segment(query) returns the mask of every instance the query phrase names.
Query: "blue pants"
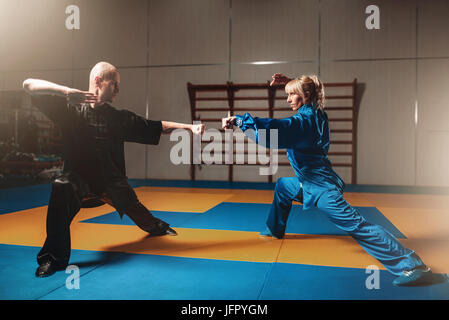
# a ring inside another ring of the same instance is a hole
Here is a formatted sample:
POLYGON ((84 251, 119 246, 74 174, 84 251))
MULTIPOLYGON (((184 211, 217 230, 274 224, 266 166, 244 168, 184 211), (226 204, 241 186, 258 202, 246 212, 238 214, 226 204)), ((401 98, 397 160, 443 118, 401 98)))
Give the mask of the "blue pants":
MULTIPOLYGON (((411 250, 406 248, 390 233, 382 227, 370 223, 353 208, 348 203, 343 197, 342 193, 338 190, 330 190, 322 195, 318 200, 317 207, 326 214, 330 221, 334 223, 338 228, 346 232, 354 238, 362 247, 366 252, 380 261, 388 271, 398 276, 403 271, 412 269, 416 267, 424 265, 420 258, 411 250)), ((292 201, 297 201, 302 202, 302 188, 299 181, 296 177, 291 177, 287 178, 280 178, 277 182, 275 189, 274 199, 272 204, 267 222, 268 228, 272 235, 278 238, 283 238, 285 231, 287 220, 292 207, 292 201)))

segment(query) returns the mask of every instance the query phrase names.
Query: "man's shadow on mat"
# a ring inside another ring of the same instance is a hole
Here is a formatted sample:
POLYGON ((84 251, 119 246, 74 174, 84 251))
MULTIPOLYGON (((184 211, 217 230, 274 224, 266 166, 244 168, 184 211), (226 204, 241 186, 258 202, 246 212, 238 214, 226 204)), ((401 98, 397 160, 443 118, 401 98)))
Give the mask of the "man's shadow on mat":
MULTIPOLYGON (((106 251, 99 252, 101 258, 91 261, 76 263, 77 262, 70 263, 79 267, 91 267, 103 264, 114 264, 123 262, 130 257, 130 254, 143 254, 147 253, 150 255, 174 255, 187 250, 210 249, 216 249, 220 248, 224 249, 241 248, 247 246, 253 246, 261 243, 259 237, 255 237, 252 239, 223 239, 222 241, 211 243, 196 241, 188 241, 178 242, 168 241, 169 236, 156 236, 146 235, 135 241, 109 246, 102 248, 106 251)), ((273 240, 274 241, 282 241, 280 240, 273 240)))
POLYGON ((128 259, 126 253, 122 252, 115 252, 105 251, 99 253, 100 257, 100 258, 91 261, 79 262, 72 262, 69 264, 79 267, 79 268, 98 267, 102 265, 111 265, 116 263, 123 262, 128 259))
POLYGON ((122 244, 106 247, 105 250, 133 253, 146 253, 158 255, 159 254, 170 255, 171 253, 175 254, 183 251, 190 250, 228 248, 230 249, 235 248, 241 248, 247 246, 253 246, 261 243, 260 238, 256 237, 251 239, 225 239, 211 243, 206 240, 203 242, 196 240, 189 241, 187 239, 181 242, 168 241, 167 236, 160 237, 144 236, 138 240, 122 244))
MULTIPOLYGON (((174 242, 168 240, 169 236, 163 236, 161 237, 146 235, 137 240, 120 244, 107 246, 103 248, 106 251, 100 252, 101 258, 91 261, 78 263, 71 263, 81 267, 88 267, 95 266, 99 264, 110 264, 122 262, 131 254, 136 254, 171 255, 175 256, 183 251, 206 249, 215 250, 219 249, 230 250, 234 248, 240 248, 260 245, 262 240, 277 242, 281 243, 282 239, 277 239, 270 237, 256 237, 248 239, 224 239, 220 241, 212 243, 197 241, 191 241, 187 240, 182 242, 174 242)), ((307 235, 297 234, 286 234, 285 239, 293 239, 307 241, 311 239, 307 235)), ((335 235, 314 235, 314 239, 326 239, 335 235)), ((348 239, 343 237, 340 241, 349 242, 354 240, 348 239)), ((356 252, 363 251, 362 247, 354 249, 356 252)))
POLYGON ((260 239, 248 240, 234 240, 228 239, 218 243, 207 243, 191 242, 187 241, 182 243, 175 243, 171 241, 167 241, 167 236, 158 237, 158 236, 145 235, 139 239, 131 242, 108 246, 103 248, 105 251, 99 252, 100 258, 91 261, 81 262, 72 262, 69 264, 78 266, 80 268, 93 267, 103 265, 110 265, 124 262, 129 258, 131 254, 143 254, 148 253, 148 255, 170 255, 170 253, 176 254, 182 251, 189 250, 207 249, 230 246, 231 247, 239 248, 245 245, 252 245, 260 239))

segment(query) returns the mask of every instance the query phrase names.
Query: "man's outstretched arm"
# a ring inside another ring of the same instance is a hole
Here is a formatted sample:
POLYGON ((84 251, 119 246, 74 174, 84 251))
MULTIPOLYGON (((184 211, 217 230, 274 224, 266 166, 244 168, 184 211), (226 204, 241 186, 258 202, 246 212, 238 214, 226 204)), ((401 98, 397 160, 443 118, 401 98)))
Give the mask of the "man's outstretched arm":
POLYGON ((161 121, 162 123, 162 132, 165 133, 170 133, 174 130, 179 129, 184 129, 192 131, 192 133, 197 134, 201 134, 204 132, 205 126, 204 124, 188 124, 180 123, 165 121, 161 121))
POLYGON ((86 103, 94 103, 97 101, 97 97, 95 94, 85 91, 83 91, 65 86, 60 85, 55 83, 44 80, 38 79, 33 79, 29 78, 31 79, 26 79, 23 83, 23 87, 25 91, 31 95, 50 95, 62 97, 66 97, 68 102, 71 104, 86 103))
POLYGON ((204 132, 204 124, 188 124, 166 121, 157 121, 146 119, 131 112, 126 110, 122 110, 119 112, 123 115, 122 119, 124 124, 124 141, 132 142, 155 145, 159 144, 160 137, 162 133, 168 134, 177 129, 189 130, 195 134, 200 134, 204 132))

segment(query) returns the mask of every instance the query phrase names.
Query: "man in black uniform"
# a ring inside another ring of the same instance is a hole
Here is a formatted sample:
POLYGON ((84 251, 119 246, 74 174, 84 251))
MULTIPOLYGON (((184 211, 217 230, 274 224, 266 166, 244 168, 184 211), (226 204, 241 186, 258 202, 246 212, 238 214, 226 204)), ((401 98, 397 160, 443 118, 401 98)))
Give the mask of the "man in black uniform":
POLYGON ((143 230, 152 235, 176 235, 175 231, 165 222, 155 217, 139 201, 135 193, 127 181, 124 156, 124 141, 158 145, 161 132, 168 133, 176 129, 187 129, 198 135, 204 131, 204 125, 194 125, 163 121, 148 120, 126 110, 117 110, 108 103, 113 102, 119 91, 120 75, 114 66, 106 62, 98 62, 90 72, 89 91, 83 91, 63 86, 43 80, 35 79, 24 80, 23 87, 32 97, 32 103, 60 127, 63 141, 63 153, 64 163, 63 174, 54 180, 47 213, 47 237, 43 247, 38 254, 37 259, 39 266, 36 271, 36 277, 50 276, 58 270, 64 270, 69 262, 71 246, 70 239, 70 224, 81 208, 98 206, 107 203, 114 207, 120 215, 126 214, 143 230))

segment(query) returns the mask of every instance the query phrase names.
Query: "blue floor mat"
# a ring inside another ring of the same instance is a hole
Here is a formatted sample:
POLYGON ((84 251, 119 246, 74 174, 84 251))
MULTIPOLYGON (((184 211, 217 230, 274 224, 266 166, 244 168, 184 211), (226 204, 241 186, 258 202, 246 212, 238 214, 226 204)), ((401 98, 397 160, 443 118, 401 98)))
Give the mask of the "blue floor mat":
POLYGON ((430 286, 406 288, 394 287, 391 283, 394 277, 386 271, 380 271, 380 288, 369 290, 364 286, 368 276, 363 269, 329 267, 282 263, 266 263, 231 261, 122 253, 110 253, 80 250, 72 250, 70 265, 77 265, 80 269, 79 289, 68 289, 65 283, 72 274, 61 271, 48 278, 35 278, 34 273, 36 266, 35 256, 40 248, 8 245, 0 245, 0 256, 7 258, 0 261, 1 274, 0 299, 5 300, 15 299, 68 300, 143 300, 293 300, 304 299, 308 300, 357 299, 369 300, 374 299, 449 299, 449 283, 446 279, 430 286))

